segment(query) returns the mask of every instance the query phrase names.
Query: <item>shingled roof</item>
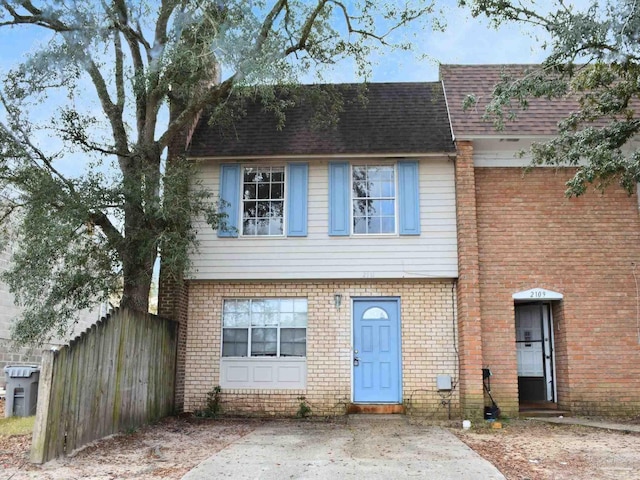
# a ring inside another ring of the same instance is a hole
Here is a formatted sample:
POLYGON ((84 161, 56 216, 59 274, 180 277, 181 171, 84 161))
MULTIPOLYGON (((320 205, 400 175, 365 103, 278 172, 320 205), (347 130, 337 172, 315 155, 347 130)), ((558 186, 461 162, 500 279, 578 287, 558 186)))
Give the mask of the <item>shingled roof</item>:
MULTIPOLYGON (((320 128, 312 126, 313 108, 309 101, 302 101, 285 111, 286 119, 283 129, 279 130, 273 113, 264 111, 259 102, 248 105, 245 115, 238 119, 231 126, 211 125, 205 114, 193 134, 188 154, 192 157, 244 157, 292 155, 451 153, 455 152, 441 82, 419 83, 372 83, 367 85, 364 94, 366 101, 361 101, 362 86, 357 84, 340 84, 328 86, 342 95, 344 107, 335 126, 320 128)), ((303 86, 302 88, 316 88, 324 86, 303 86)), ((304 93, 298 97, 305 98, 304 93)))
POLYGON ((531 99, 527 110, 521 111, 514 102, 514 108, 517 118, 513 121, 505 121, 504 130, 497 132, 491 120, 482 119, 486 106, 491 98, 494 87, 501 79, 504 74, 517 78, 540 65, 440 65, 440 77, 443 82, 453 130, 455 138, 470 138, 479 136, 554 135, 558 134, 557 123, 571 112, 577 110, 577 102, 567 99, 531 99), (477 103, 475 107, 465 111, 463 107, 464 99, 469 95, 475 96, 477 103))

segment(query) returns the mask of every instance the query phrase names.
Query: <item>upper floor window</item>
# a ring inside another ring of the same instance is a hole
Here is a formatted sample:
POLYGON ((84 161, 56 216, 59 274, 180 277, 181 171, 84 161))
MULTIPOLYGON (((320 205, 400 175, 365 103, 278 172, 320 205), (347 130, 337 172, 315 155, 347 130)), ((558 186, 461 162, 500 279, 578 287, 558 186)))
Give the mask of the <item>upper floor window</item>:
POLYGON ((329 220, 328 231, 330 236, 394 235, 420 235, 421 225, 419 187, 420 170, 418 160, 404 159, 392 163, 388 161, 366 165, 351 165, 347 161, 329 162, 329 220))
POLYGON ((263 167, 247 167, 243 168, 242 201, 242 235, 249 236, 282 236, 284 232, 285 168, 280 166, 267 166, 263 167))
POLYGON ((222 164, 220 171, 220 211, 224 216, 224 223, 217 231, 219 237, 266 237, 273 236, 302 237, 307 236, 308 164, 300 162, 292 162, 282 166, 264 165, 242 166, 238 164, 222 164))
POLYGON ((396 234, 396 187, 394 166, 388 165, 365 165, 352 167, 352 230, 354 234, 396 234))

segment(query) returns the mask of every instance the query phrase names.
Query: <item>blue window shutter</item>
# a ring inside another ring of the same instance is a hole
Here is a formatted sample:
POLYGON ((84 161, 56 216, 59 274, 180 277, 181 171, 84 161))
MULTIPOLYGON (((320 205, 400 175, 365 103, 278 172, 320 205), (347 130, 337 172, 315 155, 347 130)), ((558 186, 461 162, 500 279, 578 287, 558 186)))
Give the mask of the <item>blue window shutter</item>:
POLYGON ((400 235, 417 235, 421 234, 420 227, 419 194, 419 180, 418 176, 419 170, 419 165, 417 161, 400 161, 398 164, 398 191, 399 231, 400 235))
POLYGON ((288 178, 287 182, 288 196, 287 200, 288 204, 287 211, 287 235, 296 237, 301 236, 307 236, 307 209, 308 187, 308 164, 304 163, 292 163, 288 165, 288 170, 287 174, 288 178))
POLYGON ((350 172, 349 163, 345 162, 331 162, 329 165, 329 235, 334 236, 347 236, 350 232, 350 172))
POLYGON ((238 223, 240 195, 240 175, 241 169, 240 165, 221 164, 220 181, 220 198, 222 201, 220 207, 220 213, 227 214, 223 220, 226 224, 226 229, 218 228, 218 237, 238 237, 238 223))

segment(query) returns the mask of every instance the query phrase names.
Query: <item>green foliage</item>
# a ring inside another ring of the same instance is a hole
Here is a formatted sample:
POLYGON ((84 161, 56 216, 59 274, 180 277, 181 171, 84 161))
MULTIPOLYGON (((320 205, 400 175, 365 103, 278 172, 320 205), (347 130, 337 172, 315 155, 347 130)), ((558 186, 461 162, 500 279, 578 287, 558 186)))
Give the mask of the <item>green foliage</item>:
POLYGON ((305 396, 300 396, 296 398, 299 402, 299 407, 296 413, 296 417, 301 418, 306 418, 312 414, 312 410, 310 406, 307 401, 305 396))
POLYGON ((640 129, 640 120, 636 112, 640 95, 640 7, 635 0, 620 0, 603 2, 591 1, 582 8, 575 7, 562 0, 556 0, 546 11, 532 3, 498 0, 460 0, 461 5, 470 7, 474 16, 484 15, 497 25, 513 22, 525 25, 544 39, 548 57, 538 68, 530 69, 523 77, 515 78, 506 75, 495 89, 492 101, 486 108, 486 117, 493 119, 498 129, 513 116, 513 106, 526 110, 530 98, 558 99, 568 97, 577 101, 578 107, 559 124, 558 136, 549 142, 535 145, 532 150, 534 165, 577 166, 577 173, 567 184, 567 195, 582 195, 591 183, 601 189, 615 181, 631 194, 640 180, 640 152, 632 141, 640 129))
POLYGON ((217 418, 221 414, 222 410, 221 399, 221 388, 219 385, 214 387, 211 391, 207 392, 206 408, 202 410, 196 411, 196 416, 200 417, 209 418, 217 418))
MULTIPOLYGON (((189 250, 196 247, 195 226, 205 222, 215 229, 224 219, 216 209, 216 201, 193 177, 198 165, 184 161, 185 136, 205 109, 215 122, 230 123, 243 113, 243 101, 260 93, 264 107, 283 123, 296 96, 285 102, 273 94, 275 83, 294 90, 299 76, 315 72, 319 80, 324 70, 348 59, 363 78, 370 72, 369 56, 380 48, 409 48, 409 44, 394 40, 398 28, 426 18, 433 12, 433 3, 423 0, 400 6, 395 2, 271 0, 220 2, 216 0, 79 2, 60 0, 42 0, 30 2, 0 2, 0 28, 6 28, 10 44, 10 29, 39 29, 41 44, 4 76, 0 92, 0 184, 2 190, 0 221, 11 224, 14 253, 13 266, 3 277, 25 312, 15 325, 14 338, 21 343, 38 344, 67 329, 75 311, 121 291, 121 305, 146 311, 154 263, 160 255, 164 275, 180 280, 189 267, 189 250), (82 166, 69 173, 68 163, 82 166)), ((331 121, 343 106, 331 95, 316 109, 331 121)))

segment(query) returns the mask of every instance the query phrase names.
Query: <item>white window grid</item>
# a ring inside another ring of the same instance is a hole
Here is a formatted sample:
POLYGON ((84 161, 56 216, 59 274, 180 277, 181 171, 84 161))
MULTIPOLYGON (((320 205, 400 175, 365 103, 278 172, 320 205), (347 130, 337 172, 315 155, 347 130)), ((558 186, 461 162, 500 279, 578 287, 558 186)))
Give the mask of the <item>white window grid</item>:
POLYGON ((261 237, 265 236, 280 237, 285 236, 286 206, 286 167, 281 165, 252 165, 242 167, 241 189, 242 187, 241 209, 240 213, 241 219, 240 231, 242 236, 253 237, 261 237), (259 233, 260 222, 263 228, 266 221, 266 232, 259 233), (274 215, 276 205, 280 206, 280 215, 274 215), (254 207, 253 215, 247 216, 247 210, 251 211, 252 202, 254 207), (262 212, 258 211, 259 206, 263 208, 267 205, 266 211, 262 212), (274 181, 274 175, 280 175, 280 180, 274 181), (268 181, 261 180, 268 176, 268 181), (253 179, 247 181, 248 177, 253 179))
POLYGON ((381 163, 371 164, 368 163, 364 164, 351 164, 350 187, 351 196, 350 207, 351 231, 353 235, 361 235, 365 236, 378 235, 396 235, 398 230, 398 201, 397 197, 398 187, 398 178, 395 164, 385 163, 381 163), (369 175, 369 170, 382 169, 392 173, 393 177, 391 184, 392 192, 382 192, 378 195, 372 195, 358 196, 356 192, 355 183, 355 175, 358 170, 366 172, 366 177, 358 181, 365 184, 369 175), (388 202, 393 201, 392 213, 387 213, 383 215, 369 216, 371 215, 356 216, 354 206, 356 201, 366 202, 369 201, 388 202), (372 218, 383 218, 390 219, 394 230, 386 232, 369 232, 369 220, 372 218), (366 219, 365 226, 367 231, 363 232, 358 232, 356 228, 356 219, 357 217, 366 219))
POLYGON ((224 349, 224 329, 247 330, 247 357, 260 358, 266 357, 277 358, 281 357, 281 329, 300 329, 305 331, 305 355, 284 355, 285 358, 297 357, 299 358, 306 357, 306 336, 308 317, 308 306, 307 299, 295 298, 261 298, 259 299, 225 299, 223 303, 223 316, 222 321, 223 333, 221 340, 221 349, 224 349), (252 331, 256 329, 276 329, 276 355, 252 355, 252 331), (260 324, 255 320, 256 314, 268 314, 272 320, 260 324), (291 324, 282 324, 279 317, 277 322, 273 319, 284 315, 292 314, 291 324), (231 320, 234 314, 239 315, 248 315, 248 319, 240 320, 236 317, 235 321, 231 320), (262 304, 266 306, 268 311, 262 312, 254 306, 262 304), (249 308, 237 308, 239 304, 246 304, 249 308), (273 308, 278 303, 278 309, 273 308))

